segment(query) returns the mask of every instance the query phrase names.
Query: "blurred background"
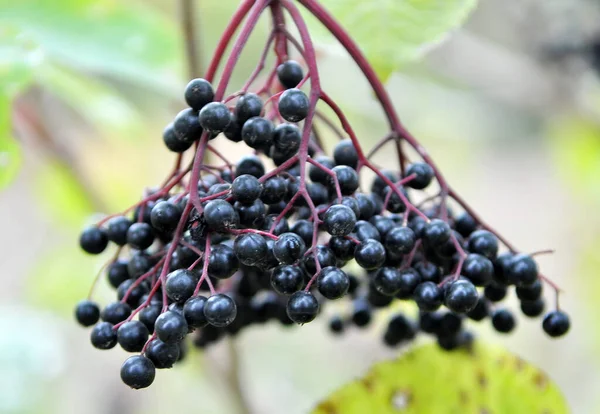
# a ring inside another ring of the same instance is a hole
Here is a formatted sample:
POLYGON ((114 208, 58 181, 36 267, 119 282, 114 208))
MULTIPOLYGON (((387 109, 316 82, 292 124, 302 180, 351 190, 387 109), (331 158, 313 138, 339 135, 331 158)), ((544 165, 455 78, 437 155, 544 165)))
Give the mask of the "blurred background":
MULTIPOLYGON (((235 341, 221 344, 204 353, 190 350, 186 363, 158 375, 152 388, 132 393, 119 379, 119 368, 126 355, 124 351, 99 352, 89 345, 88 333, 74 323, 72 309, 77 300, 85 298, 94 277, 109 254, 97 258, 84 255, 77 246, 78 232, 95 212, 119 212, 140 198, 143 188, 160 183, 175 159, 162 145, 161 130, 183 106, 182 93, 187 78, 180 9, 174 1, 0 0, 0 184, 6 185, 0 192, 0 413, 128 413, 197 410, 207 413, 239 413, 239 391, 256 413, 304 413, 335 388, 364 372, 373 362, 399 354, 384 348, 377 328, 336 338, 328 334, 324 317, 298 330, 273 325, 243 332, 235 341), (19 143, 7 138, 11 128, 19 143)), ((503 345, 546 371, 564 392, 574 413, 597 413, 600 402, 600 327, 596 320, 600 282, 600 88, 600 3, 590 0, 484 0, 463 26, 420 60, 391 75, 387 85, 402 119, 436 160, 455 189, 493 225, 525 252, 553 248, 557 253, 538 258, 545 274, 563 287, 562 306, 572 316, 572 330, 566 338, 555 341, 543 335, 540 321, 521 320, 515 333, 503 338, 484 325, 476 329, 485 340, 503 345)), ((324 43, 318 46, 325 89, 343 106, 366 147, 385 134, 386 124, 366 84, 344 54, 324 43)), ((202 63, 206 64, 237 0, 197 0, 198 40, 202 63)), ((269 26, 264 20, 245 51, 232 83, 240 86, 255 64, 269 26)), ((234 161, 244 150, 232 144, 222 143, 234 161)), ((98 293, 100 300, 107 291, 103 278, 98 293)))

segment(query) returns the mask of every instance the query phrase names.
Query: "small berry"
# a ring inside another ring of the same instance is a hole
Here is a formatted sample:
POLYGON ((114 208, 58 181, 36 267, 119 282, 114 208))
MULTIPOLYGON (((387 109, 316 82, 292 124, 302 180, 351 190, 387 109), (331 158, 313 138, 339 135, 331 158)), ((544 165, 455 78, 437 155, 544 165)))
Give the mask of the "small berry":
POLYGON ((102 320, 110 323, 115 324, 119 323, 125 320, 130 316, 131 312, 131 308, 128 304, 119 302, 113 302, 109 304, 102 310, 101 315, 102 320))
POLYGON ((524 254, 518 254, 513 257, 508 266, 506 276, 510 282, 518 286, 528 286, 534 284, 538 279, 538 268, 536 262, 531 256, 524 254))
POLYGON ((100 322, 94 326, 91 332, 90 338, 93 346, 98 349, 105 350, 113 348, 117 343, 117 332, 113 328, 114 324, 107 322, 100 322))
POLYGON ((166 343, 172 343, 181 341, 188 334, 188 325, 184 316, 176 312, 168 311, 161 314, 155 321, 155 333, 160 340, 166 343))
POLYGON ((203 107, 214 100, 214 93, 212 85, 207 80, 200 78, 190 80, 185 89, 184 96, 187 103, 190 107, 197 111, 203 108, 203 107))
POLYGON ((212 247, 209 258, 208 272, 209 276, 219 279, 226 279, 232 276, 239 268, 239 261, 232 247, 223 244, 219 244, 212 247))
POLYGON ((247 266, 254 266, 260 263, 267 256, 268 250, 267 243, 263 237, 254 233, 248 233, 238 236, 235 240, 233 250, 241 263, 247 266))
POLYGON ((411 188, 420 190, 424 189, 429 186, 434 176, 434 171, 432 167, 428 164, 424 163, 416 163, 408 166, 406 173, 406 177, 414 174, 415 178, 408 182, 406 185, 411 188))
POLYGON ((230 123, 232 117, 228 107, 224 104, 219 102, 212 102, 205 105, 200 111, 198 117, 200 124, 204 130, 216 134, 225 131, 230 123))
POLYGON ((282 93, 279 99, 278 108, 281 115, 287 122, 298 122, 304 120, 308 114, 309 108, 309 99, 303 91, 295 88, 291 88, 282 93))
POLYGON ((176 343, 167 344, 158 339, 153 339, 148 345, 145 351, 145 355, 154 365, 158 369, 164 369, 171 368, 178 360, 180 356, 180 346, 176 343))
POLYGON ((359 160, 357 151, 354 145, 350 139, 346 139, 339 142, 334 148, 333 153, 333 157, 336 165, 345 165, 355 169, 358 164, 358 160, 359 160))
POLYGON ((283 265, 275 268, 272 272, 270 280, 272 288, 279 294, 290 295, 300 290, 304 285, 304 275, 302 271, 298 266, 287 265, 283 265))
POLYGON ((520 305, 521 310, 524 315, 532 318, 540 316, 544 312, 545 308, 545 302, 542 298, 535 300, 521 300, 520 305))
POLYGON ((289 318, 296 323, 303 324, 310 322, 315 319, 319 311, 319 304, 315 296, 308 292, 302 291, 297 291, 289 299, 286 307, 286 311, 289 318))
POLYGON ((167 295, 172 301, 182 303, 184 302, 192 296, 196 287, 197 282, 195 274, 191 271, 186 269, 178 269, 168 274, 166 280, 165 288, 167 295))
POLYGON ((276 127, 273 133, 273 147, 278 151, 289 156, 296 154, 300 146, 302 135, 301 131, 295 124, 282 123, 276 127))
POLYGON ((259 149, 269 148, 273 142, 274 126, 272 122, 268 119, 256 116, 251 118, 244 123, 241 132, 242 139, 250 148, 259 149))
POLYGON ((352 209, 344 205, 339 204, 329 207, 325 213, 323 221, 327 232, 333 236, 344 236, 350 234, 353 230, 357 221, 356 216, 352 209))
POLYGON ((442 304, 443 298, 442 289, 438 287, 436 283, 430 282, 423 282, 418 285, 415 289, 413 293, 414 299, 418 306, 420 310, 425 311, 431 312, 437 310, 442 304))
POLYGON ((449 225, 445 222, 439 219, 432 219, 429 223, 425 225, 423 237, 426 242, 432 246, 439 246, 446 242, 450 239, 451 235, 451 230, 449 225))
POLYGON ((144 222, 136 222, 130 226, 127 232, 127 244, 135 249, 141 250, 145 250, 153 244, 155 236, 151 226, 144 222))
MULTIPOLYGON (((359 186, 359 178, 357 172, 351 167, 344 165, 340 165, 333 168, 332 170, 335 174, 339 183, 342 195, 348 196, 353 194, 357 190, 359 186)), ((327 184, 330 189, 335 190, 335 185, 334 181, 332 177, 328 176, 327 184)))
POLYGON ((457 280, 450 283, 446 290, 444 301, 445 305, 454 312, 459 313, 466 313, 474 309, 479 299, 477 290, 473 284, 466 280, 457 280))
POLYGON ((153 383, 155 376, 155 366, 149 358, 141 355, 136 355, 128 358, 122 365, 120 373, 121 378, 124 383, 134 389, 148 388, 153 383))
POLYGON ((235 112, 234 112, 237 122, 242 125, 251 118, 260 116, 261 112, 263 108, 263 103, 261 98, 257 95, 253 93, 247 93, 241 96, 236 103, 235 112))
POLYGON ((185 303, 183 307, 183 314, 189 326, 193 328, 201 328, 207 325, 208 322, 204 313, 204 308, 207 301, 207 298, 203 296, 195 296, 188 299, 185 303))
POLYGON ((348 277, 344 271, 336 267, 330 266, 322 269, 317 278, 317 290, 326 298, 332 300, 338 299, 344 296, 348 292, 350 281, 348 277))
POLYGON ((127 352, 140 352, 143 348, 149 336, 149 332, 146 326, 142 322, 133 320, 133 321, 126 322, 117 329, 117 340, 120 346, 127 352))
POLYGON ((121 246, 125 245, 127 242, 127 232, 132 223, 129 219, 123 216, 118 216, 108 220, 107 225, 106 234, 109 240, 118 245, 121 246))
POLYGON ((355 258, 358 265, 367 270, 373 270, 379 268, 384 264, 386 257, 385 247, 378 241, 371 239, 361 243, 356 247, 355 254, 355 258))
POLYGON ((280 82, 286 89, 295 88, 302 80, 304 76, 302 67, 299 63, 293 60, 289 60, 277 66, 277 75, 280 82))
POLYGON ((565 313, 559 310, 555 310, 547 314, 544 318, 542 326, 544 331, 551 337, 559 337, 565 335, 568 331, 570 327, 570 323, 569 316, 565 313))
POLYGON ((176 139, 184 145, 188 145, 190 146, 200 138, 203 132, 203 130, 199 122, 197 112, 189 108, 179 112, 174 119, 173 124, 173 131, 176 139))
POLYGON ((163 141, 168 150, 177 153, 182 153, 189 149, 193 145, 193 141, 183 141, 178 138, 175 132, 173 123, 169 123, 165 128, 162 135, 163 141))
POLYGON ((235 178, 232 183, 231 188, 232 194, 235 198, 235 199, 244 204, 252 204, 255 200, 259 198, 263 190, 262 185, 257 178, 251 175, 245 174, 235 178))
POLYGON ((276 259, 282 264, 293 264, 303 256, 306 250, 306 246, 301 237, 294 233, 288 232, 280 235, 277 241, 275 241, 273 248, 273 253, 276 259))
POLYGON ((402 255, 409 254, 414 247, 416 240, 416 236, 413 230, 407 227, 395 227, 386 234, 384 245, 388 252, 395 255, 402 255))
POLYGON ((472 253, 477 253, 482 255, 486 257, 491 260, 496 258, 499 246, 498 245, 498 239, 493 234, 486 230, 477 230, 470 235, 468 243, 468 250, 472 253))
POLYGON ((511 312, 505 309, 499 309, 494 311, 492 315, 492 323, 495 330, 501 333, 509 333, 515 328, 516 324, 515 318, 511 312))
POLYGON ((404 300, 410 299, 413 294, 415 290, 422 281, 419 273, 413 268, 408 268, 400 271, 400 288, 397 294, 396 293, 396 298, 404 300))
POLYGON ((97 323, 100 317, 100 312, 99 308, 97 304, 91 301, 87 300, 83 300, 78 303, 76 307, 75 314, 77 320, 79 324, 85 327, 91 326, 97 323))
POLYGON ((103 252, 107 246, 109 240, 105 232, 101 229, 97 227, 87 227, 81 234, 79 240, 80 247, 86 252, 90 254, 98 254, 103 252))
POLYGON ((167 201, 161 201, 154 205, 151 211, 151 225, 157 230, 164 232, 174 231, 181 217, 182 211, 178 205, 167 201))
POLYGON ((230 229, 238 227, 240 219, 238 214, 232 205, 224 200, 216 199, 208 202, 204 209, 204 218, 209 229, 216 231, 226 231, 230 229))
POLYGON ((207 322, 213 326, 221 328, 229 325, 235 320, 237 313, 237 307, 235 301, 227 295, 221 294, 217 294, 208 298, 204 306, 204 312, 207 322))
POLYGON ((463 264, 461 273, 470 280, 470 281, 477 286, 485 286, 492 282, 494 271, 493 263, 487 258, 479 254, 471 253, 466 258, 463 264))

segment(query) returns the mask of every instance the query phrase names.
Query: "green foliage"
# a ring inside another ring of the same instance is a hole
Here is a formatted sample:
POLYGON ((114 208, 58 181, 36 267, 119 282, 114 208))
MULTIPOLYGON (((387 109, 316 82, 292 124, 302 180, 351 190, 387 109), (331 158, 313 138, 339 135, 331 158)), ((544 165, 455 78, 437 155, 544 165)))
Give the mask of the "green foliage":
POLYGON ((352 0, 322 0, 323 5, 348 29, 384 81, 394 71, 406 63, 417 59, 432 45, 442 40, 448 31, 460 26, 477 4, 477 0, 382 0, 374 1, 352 0))
POLYGON ((473 349, 468 351, 445 352, 433 344, 417 348, 403 355, 397 360, 380 363, 374 366, 364 378, 350 383, 332 394, 316 408, 313 414, 354 414, 375 413, 379 414, 414 413, 499 413, 529 414, 534 413, 560 414, 569 412, 566 403, 555 384, 540 370, 504 350, 486 344, 476 343, 473 349))
POLYGON ((600 125, 592 122, 577 118, 567 118, 558 120, 550 125, 549 133, 557 167, 569 189, 579 195, 583 201, 600 201, 600 188, 597 184, 600 180, 600 125))
POLYGON ((78 181, 73 172, 68 166, 56 161, 50 161, 40 166, 37 174, 35 183, 36 187, 36 195, 40 201, 40 205, 46 213, 50 214, 52 218, 58 222, 77 228, 81 227, 87 217, 89 217, 95 210, 89 198, 88 193, 82 184, 78 181))
POLYGON ((106 260, 106 257, 91 257, 77 251, 76 238, 68 244, 52 249, 42 257, 37 260, 35 265, 29 274, 27 280, 25 297, 30 305, 54 312, 71 318, 76 303, 87 296, 91 283, 91 279, 98 270, 102 260, 106 260))

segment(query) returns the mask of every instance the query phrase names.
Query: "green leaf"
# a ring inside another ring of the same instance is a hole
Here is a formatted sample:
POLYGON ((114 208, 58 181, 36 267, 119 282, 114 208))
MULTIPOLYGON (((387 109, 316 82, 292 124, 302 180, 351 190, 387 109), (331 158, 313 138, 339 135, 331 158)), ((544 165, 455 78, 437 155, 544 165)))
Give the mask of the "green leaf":
POLYGON ((35 178, 36 194, 39 198, 42 205, 43 209, 53 220, 57 220, 61 223, 76 228, 80 228, 86 219, 94 212, 94 208, 87 191, 71 169, 65 165, 57 161, 50 160, 39 167, 35 178))
POLYGON ((406 63, 417 59, 434 44, 440 42, 449 31, 460 26, 477 4, 477 0, 381 0, 375 1, 353 0, 321 0, 323 4, 344 27, 348 29, 380 76, 384 81, 394 71, 406 63))
POLYGON ((50 60, 79 71, 110 77, 116 80, 129 82, 155 91, 166 92, 178 87, 179 44, 178 32, 169 21, 148 6, 129 1, 91 0, 0 0, 0 26, 7 25, 19 32, 15 40, 37 52, 40 60, 50 60))
POLYGON ((569 412, 566 403, 555 384, 540 370, 504 350, 477 342, 473 349, 451 352, 442 351, 437 345, 429 345, 417 348, 403 355, 397 360, 376 364, 364 378, 350 383, 332 394, 314 410, 312 414, 354 414, 375 413, 382 414, 413 413, 496 413, 529 414, 533 413, 558 414, 569 412))

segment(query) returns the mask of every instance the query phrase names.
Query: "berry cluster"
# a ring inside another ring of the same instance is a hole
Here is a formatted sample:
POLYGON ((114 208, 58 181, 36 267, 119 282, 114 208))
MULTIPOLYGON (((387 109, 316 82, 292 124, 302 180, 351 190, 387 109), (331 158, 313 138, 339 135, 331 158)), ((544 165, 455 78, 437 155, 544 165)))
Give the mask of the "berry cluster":
MULTIPOLYGON (((89 299, 78 303, 75 316, 82 326, 92 326, 91 342, 97 349, 110 349, 119 344, 125 351, 137 353, 122 364, 121 378, 129 387, 144 388, 154 381, 155 369, 169 368, 183 357, 186 336, 192 335, 195 346, 205 347, 228 335, 234 335, 249 326, 273 320, 287 326, 313 322, 328 301, 345 299, 347 312, 335 315, 329 322, 332 333, 340 333, 352 326, 367 327, 377 311, 390 318, 382 340, 391 347, 412 340, 419 331, 434 335, 441 347, 450 350, 468 344, 472 337, 464 328, 467 318, 478 322, 488 318, 499 333, 511 332, 517 323, 513 312, 498 305, 514 286, 525 317, 536 317, 544 314, 543 281, 558 289, 540 274, 533 256, 520 253, 486 224, 452 191, 433 162, 399 122, 386 93, 359 51, 338 24, 313 0, 300 1, 342 42, 372 85, 390 121, 390 133, 366 155, 343 112, 321 87, 312 41, 296 5, 290 0, 245 0, 227 28, 204 79, 193 79, 183 91, 188 106, 163 131, 164 146, 178 155, 175 168, 163 185, 146 192, 142 200, 121 214, 109 216, 80 234, 80 248, 91 254, 101 254, 110 243, 117 245, 117 254, 106 266, 106 277, 116 292, 116 300, 101 308, 89 299), (224 93, 239 54, 262 12, 269 9, 274 26, 258 66, 242 89, 226 97, 224 93), (247 146, 249 154, 233 164, 210 143, 213 139, 224 139, 247 146), (388 142, 396 144, 398 167, 394 170, 380 170, 370 157, 388 142), (248 15, 215 89, 211 80, 234 31, 248 15), (322 123, 340 137, 330 156, 324 152, 317 126, 322 123), (398 301, 413 301, 419 309, 418 321, 388 309, 398 301), (262 70, 272 46, 277 61, 261 87, 249 92, 262 70), (318 101, 330 107, 341 123, 342 129, 318 110, 318 101), (409 163, 402 144, 411 145, 423 161, 409 163), (285 27, 285 11, 298 28, 301 43, 285 27), (289 59, 288 46, 295 47, 304 64, 289 59), (362 173, 370 169, 376 177, 367 184, 362 173), (183 163, 189 153, 192 159, 186 168, 183 163), (309 95, 302 89, 310 82, 309 95)), ((543 319, 543 330, 552 337, 564 335, 569 330, 569 318, 557 304, 543 319)))

